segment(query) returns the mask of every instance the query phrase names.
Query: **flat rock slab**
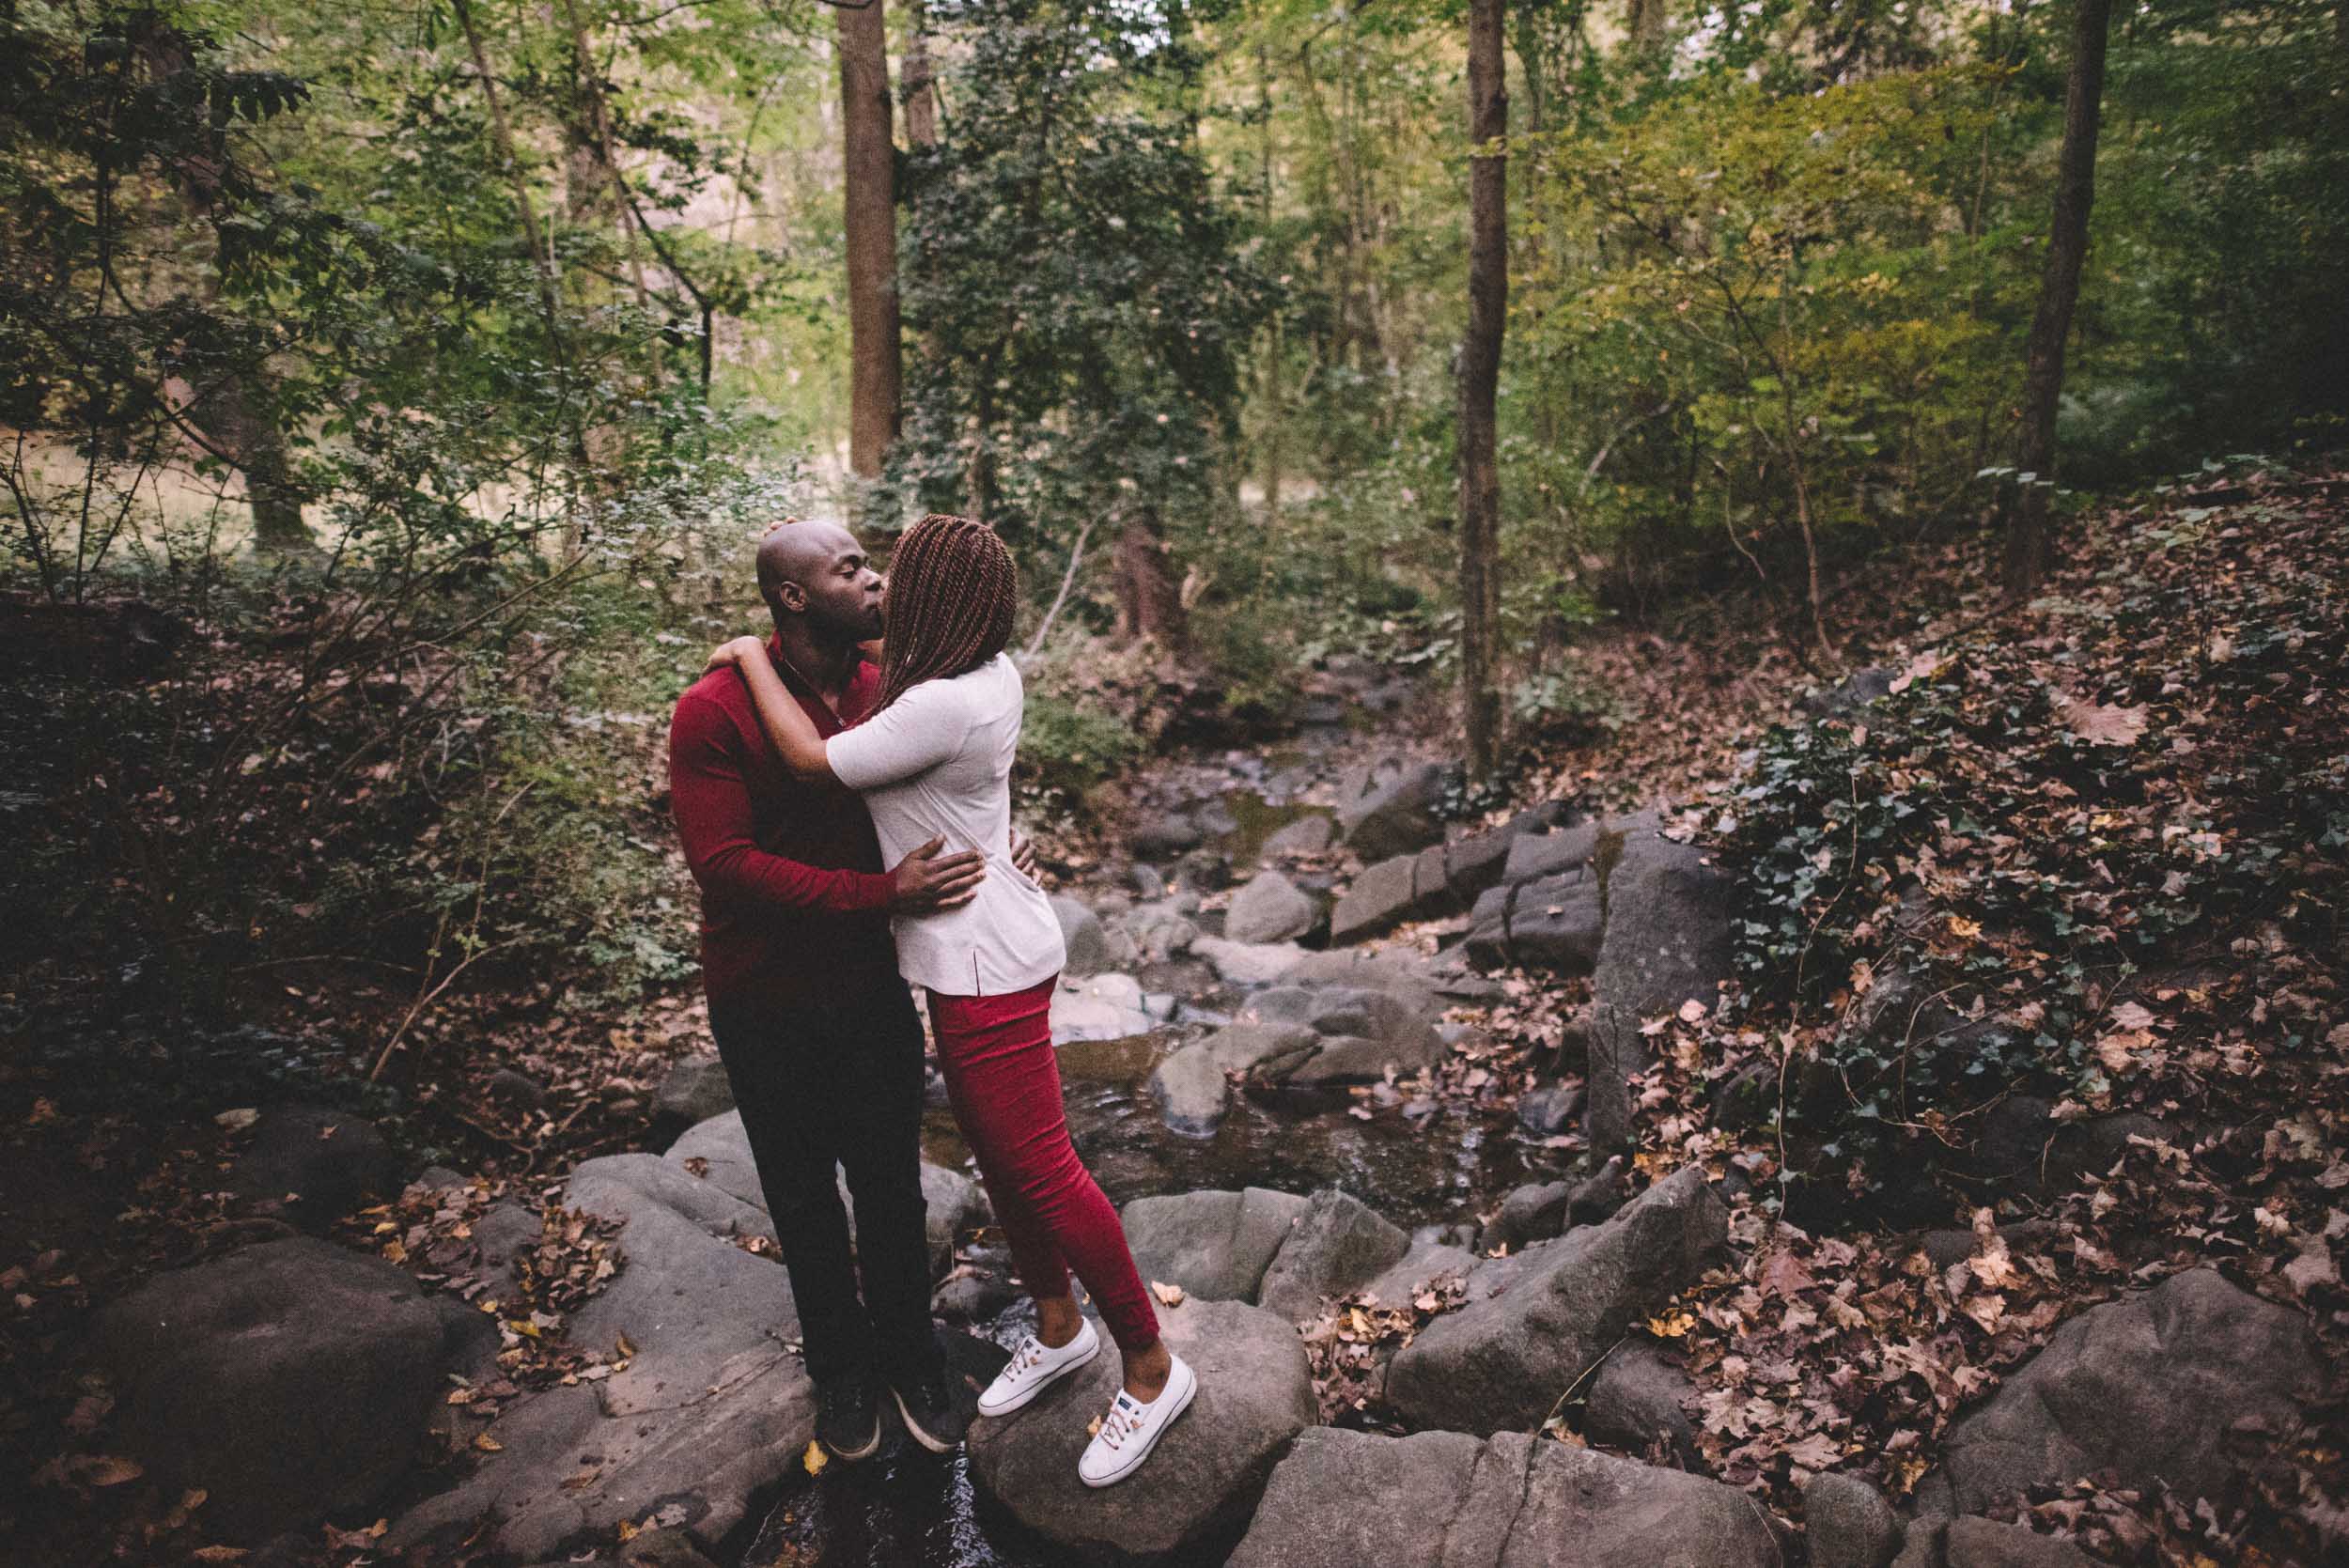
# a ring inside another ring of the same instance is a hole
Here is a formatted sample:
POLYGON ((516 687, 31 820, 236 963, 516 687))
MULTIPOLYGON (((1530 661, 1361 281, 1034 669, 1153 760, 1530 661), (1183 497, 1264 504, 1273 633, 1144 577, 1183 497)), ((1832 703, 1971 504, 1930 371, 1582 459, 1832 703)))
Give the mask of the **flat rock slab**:
POLYGON ((2110 1469, 2123 1486, 2140 1487, 2161 1480, 2186 1499, 2217 1494, 2229 1474, 2228 1434, 2239 1424, 2255 1423, 2280 1435, 2300 1421, 2298 1401, 2315 1396, 2321 1375, 2309 1327, 2298 1312, 2250 1296, 2208 1268, 2175 1275, 2151 1291, 2097 1307, 2063 1325, 2036 1356, 2008 1378, 1988 1404, 1952 1427, 1942 1467, 1923 1479, 1916 1493, 1922 1513, 1983 1514, 2028 1488, 2061 1487, 2081 1477, 2110 1469))
POLYGON ((1452 1568, 1620 1568, 1638 1563, 1687 1568, 1776 1568, 1784 1557, 1766 1516, 1740 1492, 1713 1481, 1515 1433, 1484 1441, 1455 1432, 1426 1432, 1400 1438, 1330 1428, 1305 1431, 1274 1471, 1253 1523, 1229 1560, 1229 1568, 1328 1568, 1343 1564, 1423 1564, 1452 1568))
POLYGON ((1198 1394, 1141 1469, 1112 1488, 1084 1487, 1076 1471, 1091 1421, 1109 1408, 1120 1378, 1120 1358, 1109 1348, 1011 1417, 976 1422, 966 1446, 975 1484, 1026 1527, 1085 1563, 1186 1562, 1202 1560, 1185 1550, 1235 1529, 1248 1517, 1277 1458, 1317 1416, 1306 1354, 1294 1327, 1271 1313, 1236 1302, 1193 1299, 1159 1312, 1164 1340, 1198 1374, 1198 1394))
POLYGON ((767 1234, 766 1215, 672 1162, 646 1153, 589 1159, 574 1172, 567 1194, 569 1204, 621 1221, 619 1277, 573 1314, 568 1331, 575 1342, 608 1348, 624 1333, 637 1348, 627 1368, 598 1384, 552 1388, 510 1405, 487 1434, 502 1447, 455 1487, 410 1511, 385 1539, 387 1548, 435 1547, 465 1538, 483 1523, 481 1547, 526 1561, 553 1558, 579 1545, 611 1541, 623 1522, 683 1529, 710 1550, 742 1521, 753 1499, 798 1464, 814 1430, 814 1389, 793 1347, 800 1331, 784 1268, 734 1244, 736 1235, 767 1234))
POLYGON ((1394 1360, 1387 1383, 1388 1401, 1414 1425, 1481 1434, 1538 1427, 1563 1393, 1614 1343, 1629 1324, 1698 1279, 1709 1254, 1727 1238, 1727 1212, 1696 1168, 1686 1168, 1643 1193, 1604 1224, 1583 1227, 1503 1263, 1513 1269, 1503 1290, 1482 1300, 1475 1285, 1494 1265, 1481 1266, 1471 1280, 1471 1305, 1432 1322, 1394 1360))
POLYGON ((313 1237, 294 1237, 249 1247, 215 1260, 156 1277, 106 1309, 98 1320, 98 1357, 117 1392, 117 1422, 124 1444, 170 1492, 199 1486, 210 1494, 204 1512, 207 1534, 250 1542, 371 1502, 411 1464, 443 1384, 444 1325, 411 1277, 393 1265, 313 1237))

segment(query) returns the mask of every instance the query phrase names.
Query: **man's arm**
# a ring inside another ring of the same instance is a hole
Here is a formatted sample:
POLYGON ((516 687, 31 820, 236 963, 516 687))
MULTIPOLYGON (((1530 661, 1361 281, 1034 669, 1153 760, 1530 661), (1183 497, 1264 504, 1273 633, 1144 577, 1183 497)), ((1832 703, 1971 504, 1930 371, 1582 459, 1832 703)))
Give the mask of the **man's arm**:
POLYGON ((715 704, 689 701, 680 703, 672 723, 669 755, 672 809, 690 869, 703 890, 750 902, 836 912, 885 910, 896 900, 892 875, 815 867, 762 850, 753 836, 754 815, 740 757, 725 742, 729 726, 715 704))

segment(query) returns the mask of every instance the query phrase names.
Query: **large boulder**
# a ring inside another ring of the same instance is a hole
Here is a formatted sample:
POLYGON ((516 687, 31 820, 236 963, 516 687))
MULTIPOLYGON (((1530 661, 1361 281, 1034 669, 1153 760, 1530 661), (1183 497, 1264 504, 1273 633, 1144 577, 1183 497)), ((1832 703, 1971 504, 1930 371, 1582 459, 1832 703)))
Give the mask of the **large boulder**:
POLYGON ((1320 919, 1321 903, 1277 871, 1261 871, 1234 896, 1226 911, 1225 937, 1234 941, 1254 944, 1290 941, 1312 931, 1320 919))
POLYGON ((652 1091, 652 1113, 655 1126, 674 1135, 734 1110, 734 1082, 726 1077, 726 1064, 714 1056, 687 1056, 661 1076, 661 1085, 652 1091))
POLYGON ((1183 1137, 1211 1137, 1221 1122, 1227 1104, 1227 1075, 1258 1073, 1278 1079, 1286 1066, 1300 1063, 1320 1048, 1323 1037, 1302 1023, 1243 1021, 1170 1053, 1154 1070, 1147 1084, 1168 1127, 1183 1137))
POLYGON ((322 1234, 370 1197, 392 1197, 401 1189, 397 1160, 381 1134, 365 1118, 316 1106, 288 1105, 265 1110, 254 1128, 251 1141, 236 1161, 227 1185, 244 1213, 282 1220, 304 1232, 322 1234))
POLYGON ((1145 1280, 1177 1284, 1191 1296, 1254 1301, 1268 1268, 1308 1205, 1308 1199, 1256 1187, 1239 1191, 1206 1190, 1138 1199, 1125 1206, 1120 1216, 1137 1268, 1145 1280))
POLYGON ((1335 839, 1335 824, 1328 815, 1317 811, 1301 815, 1268 835, 1262 846, 1262 856, 1268 862, 1279 859, 1316 855, 1326 852, 1335 839))
POLYGON ((1579 1228, 1526 1254, 1505 1291, 1432 1322, 1394 1360, 1387 1389, 1389 1402, 1413 1424, 1485 1434, 1540 1425, 1567 1389, 1638 1319, 1698 1279, 1708 1256, 1726 1239, 1727 1211, 1693 1166, 1655 1186, 1604 1224, 1579 1228))
POLYGON ((487 1432, 497 1447, 457 1486, 418 1505, 394 1525, 385 1548, 435 1550, 479 1531, 478 1548, 528 1561, 549 1559, 656 1515, 712 1550, 745 1520, 752 1503, 797 1465, 813 1433, 814 1392, 795 1347, 801 1331, 784 1268, 736 1245, 735 1237, 771 1233, 764 1214, 672 1161, 645 1153, 589 1159, 573 1172, 567 1194, 568 1203, 618 1222, 619 1275, 572 1314, 567 1329, 573 1342, 610 1350, 624 1334, 634 1347, 626 1367, 599 1382, 547 1389, 511 1404, 487 1432))
POLYGON ((2321 1376, 2309 1327, 2297 1312, 2251 1296, 2208 1267, 2175 1275, 2153 1290, 2098 1307, 2063 1325, 2035 1357, 2008 1377, 1989 1403, 1951 1428, 1941 1466, 1917 1488, 1921 1511, 1952 1514, 1986 1513, 2032 1487, 2061 1488, 2077 1479, 2109 1470, 2123 1487, 2150 1487, 2158 1481, 2186 1498, 2217 1495, 2232 1467, 2225 1443, 2232 1429, 2255 1424, 2279 1434, 2300 1421, 2299 1402, 2317 1394, 2321 1376))
POLYGON ((1367 939, 1413 915, 1418 898, 1418 855, 1406 853, 1366 866, 1338 900, 1331 915, 1330 941, 1346 944, 1367 939))
POLYGON ((1684 1403, 1693 1391, 1688 1374, 1650 1344, 1626 1343, 1610 1355, 1589 1385, 1582 1430, 1589 1438, 1636 1456, 1702 1472, 1705 1465, 1684 1403))
POLYGON ((1805 1534, 1812 1568, 1887 1568, 1903 1545, 1903 1524, 1884 1497, 1864 1480, 1828 1470, 1814 1475, 1803 1489, 1805 1534))
POLYGON ((1719 982, 1731 975, 1728 880, 1696 847, 1661 838, 1649 818, 1632 818, 1620 825, 1621 844, 1605 874, 1605 931, 1593 977, 1593 1019, 1590 1032, 1587 1126, 1592 1146, 1602 1151, 1626 1147, 1629 1141, 1632 1100, 1629 1081, 1651 1063, 1640 1027, 1646 1017, 1672 1012, 1690 998, 1712 1007, 1719 982))
POLYGON ((1449 1277, 1466 1281, 1478 1265, 1477 1255, 1466 1248, 1433 1235, 1414 1238, 1403 1257, 1360 1288, 1386 1307, 1400 1307, 1413 1300, 1419 1292, 1449 1277))
MULTIPOLYGON (((670 1163, 693 1172, 755 1214, 756 1233, 773 1236, 768 1207, 739 1109, 691 1127, 662 1157, 670 1163)), ((984 1193, 974 1182, 959 1172, 923 1160, 919 1171, 926 1208, 926 1234, 933 1278, 942 1277, 951 1267, 954 1244, 964 1231, 989 1222, 992 1215, 984 1193)), ((837 1179, 853 1237, 855 1227, 854 1204, 843 1172, 837 1179)))
POLYGON ((1955 1519, 1928 1515, 1908 1526, 1893 1568, 2094 1568, 2094 1560, 2073 1541, 2036 1533, 2027 1528, 1972 1516, 1955 1519))
POLYGON ((1436 763, 1411 764, 1391 759, 1359 770, 1342 783, 1337 806, 1341 837, 1364 862, 1415 851, 1441 840, 1442 828, 1433 812, 1441 793, 1441 769, 1436 763))
POLYGON ((119 1440, 170 1496, 194 1486, 210 1494, 203 1513, 209 1531, 229 1541, 250 1542, 373 1503, 411 1464, 443 1385, 445 1324, 408 1274, 385 1261, 299 1235, 249 1247, 206 1263, 156 1277, 104 1310, 96 1327, 97 1359, 116 1389, 119 1440))
POLYGON ((1316 1427, 1302 1434, 1273 1473, 1252 1525, 1229 1560, 1229 1568, 1325 1568, 1337 1564, 1440 1564, 1444 1568, 1616 1568, 1625 1563, 1670 1564, 1673 1568, 1776 1568, 1785 1558, 1766 1515, 1740 1492, 1719 1483, 1517 1433, 1504 1433, 1486 1442, 1455 1432, 1424 1432, 1403 1437, 1316 1427))
POLYGON ((1247 943, 1224 938, 1199 937, 1190 943, 1190 953, 1208 963, 1226 985, 1241 987, 1261 986, 1274 982, 1305 956, 1305 950, 1294 942, 1247 943))
POLYGON ((1066 894, 1053 894, 1049 900, 1062 932, 1066 953, 1063 974, 1080 979, 1096 974, 1111 967, 1111 943, 1103 923, 1087 905, 1066 894))
POLYGON ((1382 1078, 1390 1068, 1406 1077, 1443 1062, 1451 1048, 1415 999, 1393 990, 1362 986, 1301 987, 1283 986, 1252 998, 1251 1012, 1256 1020, 1308 1029, 1314 1037, 1310 1053, 1295 1056, 1290 1040, 1246 1067, 1251 1077, 1301 1087, 1372 1080, 1382 1078))
POLYGON ((1144 814, 1127 832, 1127 843, 1133 856, 1147 861, 1170 860, 1198 846, 1206 837, 1200 825, 1180 810, 1144 814))
POLYGON ((967 1444, 971 1475, 980 1490, 1062 1551, 1092 1563, 1203 1561, 1186 1549, 1229 1535, 1253 1508, 1276 1459, 1318 1414, 1306 1355, 1295 1328, 1273 1314, 1237 1302, 1193 1299, 1159 1312, 1164 1341, 1198 1375, 1198 1391, 1190 1407, 1165 1433, 1145 1467, 1112 1489, 1084 1487, 1077 1472, 1090 1420, 1107 1410, 1120 1382, 1120 1358, 1102 1354, 1010 1417, 975 1423, 967 1444))
POLYGON ((1264 1275, 1255 1297, 1259 1305, 1299 1324, 1315 1317, 1325 1299, 1342 1296, 1366 1284, 1403 1258, 1411 1247, 1408 1234, 1341 1190, 1330 1188, 1315 1192, 1291 1224, 1289 1234, 1264 1275))

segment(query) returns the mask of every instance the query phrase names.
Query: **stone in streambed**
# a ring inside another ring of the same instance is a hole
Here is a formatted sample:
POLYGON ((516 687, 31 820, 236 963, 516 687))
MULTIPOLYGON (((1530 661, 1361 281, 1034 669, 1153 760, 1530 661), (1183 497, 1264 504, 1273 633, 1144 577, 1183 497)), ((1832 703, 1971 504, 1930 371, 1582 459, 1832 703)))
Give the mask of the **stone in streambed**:
POLYGON ((1593 1379, 1586 1401, 1583 1430, 1590 1438, 1652 1462, 1660 1460, 1701 1474, 1706 1468, 1684 1401, 1693 1391, 1687 1374, 1650 1344, 1626 1343, 1610 1355, 1593 1379))
POLYGON ((1262 846, 1262 857, 1268 862, 1276 859, 1321 854, 1330 848, 1335 837, 1335 825, 1328 815, 1316 812, 1302 816, 1270 833, 1262 846))
POLYGON ((1140 982, 1128 974, 1110 973, 1081 978, 1063 978, 1053 999, 1050 1022, 1054 1044, 1127 1038, 1150 1032, 1160 1020, 1149 1006, 1140 982))
POLYGON ((1731 974, 1728 879, 1697 847, 1661 838, 1650 815, 1619 824, 1620 846, 1605 875, 1605 930, 1593 976, 1593 1019, 1589 1042, 1587 1132, 1594 1149, 1610 1151, 1627 1146, 1631 1134, 1631 1079, 1646 1070, 1651 1059, 1639 1026, 1649 1017, 1672 1013, 1689 999, 1712 1008, 1719 983, 1731 974))
POLYGON ((1255 944, 1289 941, 1311 932, 1321 917, 1320 902, 1298 888, 1289 878, 1275 871, 1262 871, 1235 895, 1226 910, 1225 937, 1232 941, 1255 944))
POLYGON ((1303 1432, 1274 1472, 1253 1523, 1229 1560, 1229 1568, 1318 1568, 1362 1563, 1441 1564, 1443 1568, 1615 1568, 1621 1564, 1671 1564, 1674 1568, 1775 1568, 1785 1557, 1766 1516, 1740 1492, 1719 1483, 1517 1433, 1502 1433, 1486 1442, 1455 1432, 1423 1432, 1401 1438, 1330 1427, 1303 1432))
POLYGON ((1307 1203, 1307 1199, 1258 1187, 1238 1191, 1205 1190, 1137 1199, 1121 1210, 1121 1220, 1139 1272, 1147 1280, 1175 1284, 1190 1295, 1206 1298, 1253 1301, 1267 1271, 1307 1203))
POLYGON ((1113 1488, 1086 1488, 1076 1472, 1091 1419, 1107 1410, 1119 1384, 1120 1359, 1105 1352, 1010 1417, 976 1422, 966 1446, 972 1481, 1024 1526, 1082 1561, 1112 1563, 1196 1561, 1185 1550, 1210 1541, 1246 1521, 1278 1456, 1316 1419, 1317 1408, 1303 1345, 1293 1327, 1272 1313, 1237 1302, 1193 1298, 1159 1312, 1161 1332, 1170 1349, 1190 1365, 1198 1378, 1197 1395, 1140 1469, 1113 1488))
POLYGON ((1225 984, 1240 986, 1258 986, 1271 984, 1306 956, 1304 949, 1293 942, 1250 943, 1202 936, 1191 942, 1190 952, 1207 962, 1225 984))
POLYGON ((1389 759, 1355 773, 1341 784, 1337 815, 1346 844, 1366 862, 1416 851, 1442 839, 1442 830, 1433 812, 1441 791, 1441 768, 1434 763, 1414 765, 1389 759))
POLYGON ((1325 1299, 1339 1297, 1363 1286, 1404 1257, 1410 1247, 1408 1234, 1341 1190, 1330 1188, 1316 1192, 1292 1221, 1290 1231, 1263 1278, 1255 1297, 1262 1306, 1294 1322, 1305 1322, 1317 1315, 1325 1299))
POLYGON ((1803 1489, 1805 1533, 1812 1568, 1887 1568, 1903 1545, 1903 1523, 1877 1489, 1857 1478, 1831 1471, 1815 1475, 1803 1489))
POLYGON ((1229 1085, 1213 1048, 1205 1042, 1187 1046, 1172 1053, 1154 1068, 1147 1086, 1167 1128, 1183 1137, 1206 1138, 1214 1135, 1224 1115, 1229 1085))
POLYGON ((1082 978, 1102 972, 1111 967, 1110 939, 1101 920, 1087 905, 1066 894, 1053 894, 1049 900, 1063 935, 1066 954, 1062 973, 1074 978, 1082 978))
POLYGON ((206 1534, 248 1543, 308 1524, 324 1514, 366 1508, 408 1468, 441 1392, 450 1328, 404 1270, 312 1237, 288 1237, 154 1278, 101 1312, 96 1355, 117 1391, 116 1429, 122 1444, 172 1496, 192 1486, 207 1490, 206 1534))
POLYGON ((243 1214, 278 1219, 305 1232, 321 1234, 369 1197, 391 1197, 401 1189, 397 1162, 381 1132, 365 1118, 316 1106, 289 1105, 269 1108, 260 1115, 249 1144, 236 1161, 227 1184, 243 1214))
POLYGON ((1503 1292, 1436 1321, 1395 1358, 1387 1389, 1389 1402, 1413 1424, 1480 1433, 1538 1426, 1566 1389, 1620 1337, 1627 1326, 1699 1278, 1707 1256, 1726 1238, 1727 1212, 1695 1168, 1687 1168, 1651 1188, 1605 1224, 1583 1227, 1524 1256, 1503 1292))

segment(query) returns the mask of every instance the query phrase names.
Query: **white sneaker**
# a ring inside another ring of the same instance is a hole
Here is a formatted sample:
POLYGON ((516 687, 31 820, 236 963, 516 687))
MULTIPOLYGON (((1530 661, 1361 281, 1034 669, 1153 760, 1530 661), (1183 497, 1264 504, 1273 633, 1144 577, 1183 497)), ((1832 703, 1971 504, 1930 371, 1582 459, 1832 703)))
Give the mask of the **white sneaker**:
POLYGON ((1107 1487, 1128 1477, 1146 1460, 1159 1439, 1190 1405, 1197 1390, 1197 1379, 1190 1367, 1178 1357, 1173 1357, 1169 1379, 1158 1397, 1145 1405, 1121 1389, 1080 1461, 1080 1477, 1088 1487, 1107 1487))
POLYGON ((1071 1341, 1060 1347, 1048 1347, 1033 1333, 1023 1340, 1010 1360, 980 1396, 976 1410, 983 1417, 1001 1417, 1024 1407, 1051 1383, 1091 1360, 1099 1349, 1099 1339, 1090 1320, 1081 1319, 1081 1329, 1071 1341))

